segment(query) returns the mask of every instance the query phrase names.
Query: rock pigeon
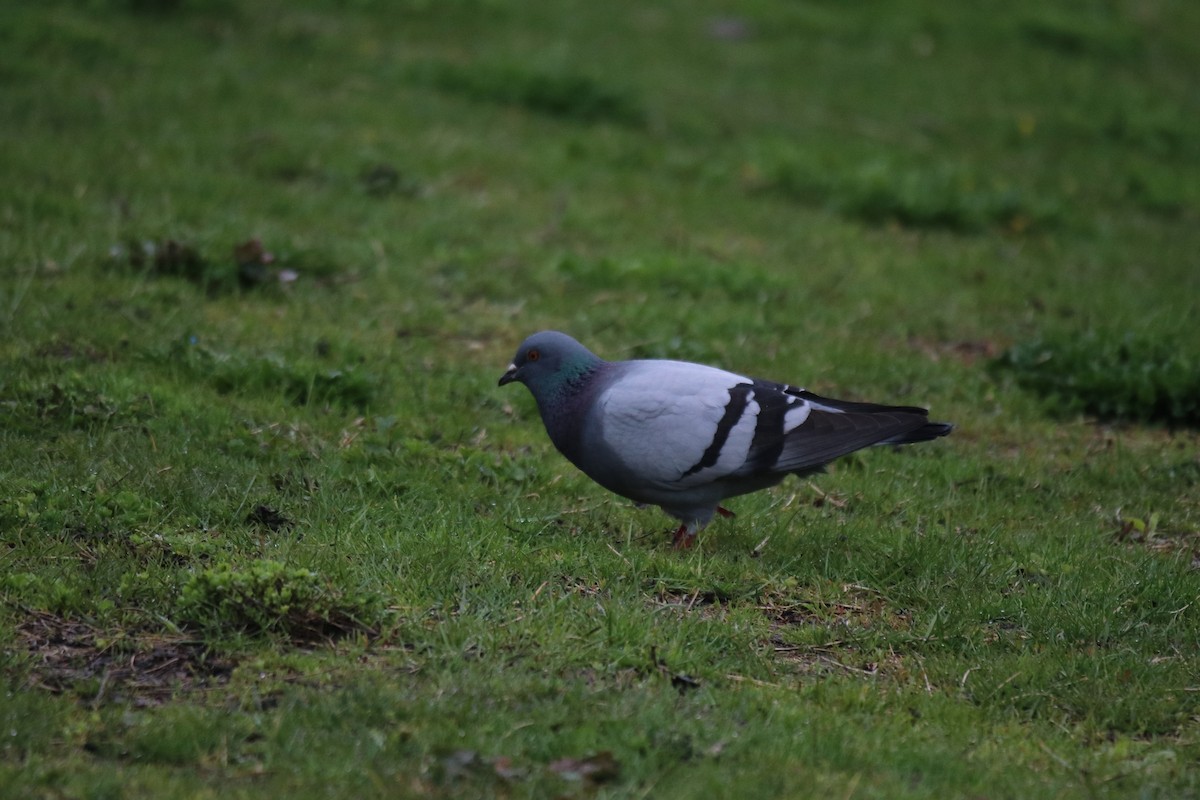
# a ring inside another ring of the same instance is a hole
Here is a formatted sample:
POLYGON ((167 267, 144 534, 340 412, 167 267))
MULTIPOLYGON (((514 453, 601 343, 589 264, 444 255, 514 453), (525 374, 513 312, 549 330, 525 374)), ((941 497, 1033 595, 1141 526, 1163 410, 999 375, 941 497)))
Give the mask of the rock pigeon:
POLYGON ((724 499, 774 486, 787 475, 811 475, 839 456, 873 445, 899 445, 936 439, 951 432, 951 424, 929 421, 927 409, 833 400, 789 385, 744 376, 700 364, 667 360, 605 361, 565 333, 544 331, 531 335, 520 346, 498 385, 521 381, 532 393, 551 441, 564 456, 600 485, 639 504, 658 506, 681 523, 673 538, 675 547, 690 547, 697 533, 717 514, 732 516, 721 504, 724 499))

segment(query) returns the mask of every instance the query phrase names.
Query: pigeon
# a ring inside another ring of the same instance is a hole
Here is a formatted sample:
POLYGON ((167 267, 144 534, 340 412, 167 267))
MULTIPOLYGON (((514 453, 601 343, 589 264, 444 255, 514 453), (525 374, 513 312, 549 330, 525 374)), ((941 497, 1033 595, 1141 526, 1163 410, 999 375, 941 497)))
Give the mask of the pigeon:
POLYGON ((748 377, 701 364, 669 360, 604 361, 566 333, 545 330, 527 337, 498 383, 522 382, 532 393, 551 441, 564 456, 599 485, 640 505, 656 505, 680 522, 672 541, 677 549, 691 546, 698 532, 717 515, 734 516, 720 504, 726 499, 771 487, 790 475, 804 476, 823 471, 826 464, 843 455, 873 445, 900 445, 931 440, 951 433, 952 424, 930 421, 925 408, 844 401, 822 397, 799 387, 748 377))

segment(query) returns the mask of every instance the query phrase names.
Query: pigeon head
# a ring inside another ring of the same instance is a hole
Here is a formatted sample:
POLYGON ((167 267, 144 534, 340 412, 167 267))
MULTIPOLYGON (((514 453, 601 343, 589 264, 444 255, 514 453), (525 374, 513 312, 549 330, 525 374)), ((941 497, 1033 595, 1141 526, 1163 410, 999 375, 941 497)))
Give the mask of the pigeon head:
POLYGON ((568 391, 571 386, 588 375, 598 366, 603 363, 601 359, 568 335, 557 331, 542 331, 527 338, 518 348, 512 363, 499 381, 500 386, 516 381, 525 384, 539 402, 568 391))

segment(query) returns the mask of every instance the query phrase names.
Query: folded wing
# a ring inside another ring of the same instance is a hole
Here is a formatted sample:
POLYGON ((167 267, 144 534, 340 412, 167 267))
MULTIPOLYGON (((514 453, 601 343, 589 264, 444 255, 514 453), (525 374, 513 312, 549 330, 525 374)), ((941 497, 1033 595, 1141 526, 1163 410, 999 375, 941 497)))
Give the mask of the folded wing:
POLYGON ((876 444, 903 444, 936 438, 950 432, 950 425, 929 421, 925 408, 835 401, 789 385, 754 379, 697 364, 658 361, 652 368, 638 368, 642 362, 631 362, 629 371, 606 390, 597 403, 603 439, 635 480, 656 487, 683 489, 716 481, 774 474, 811 472, 845 454, 876 444))

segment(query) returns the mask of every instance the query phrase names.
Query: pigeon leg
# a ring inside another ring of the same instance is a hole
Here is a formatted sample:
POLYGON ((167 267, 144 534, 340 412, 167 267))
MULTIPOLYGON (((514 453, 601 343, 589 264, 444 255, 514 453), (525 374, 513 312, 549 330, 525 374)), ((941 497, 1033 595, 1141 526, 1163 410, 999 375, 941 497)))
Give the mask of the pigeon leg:
POLYGON ((734 512, 725 508, 719 505, 716 510, 717 513, 726 518, 731 518, 737 516, 734 512))
POLYGON ((691 547, 695 538, 695 533, 689 530, 689 526, 685 525, 681 525, 675 532, 673 538, 673 548, 677 550, 682 549, 687 549, 691 547))

